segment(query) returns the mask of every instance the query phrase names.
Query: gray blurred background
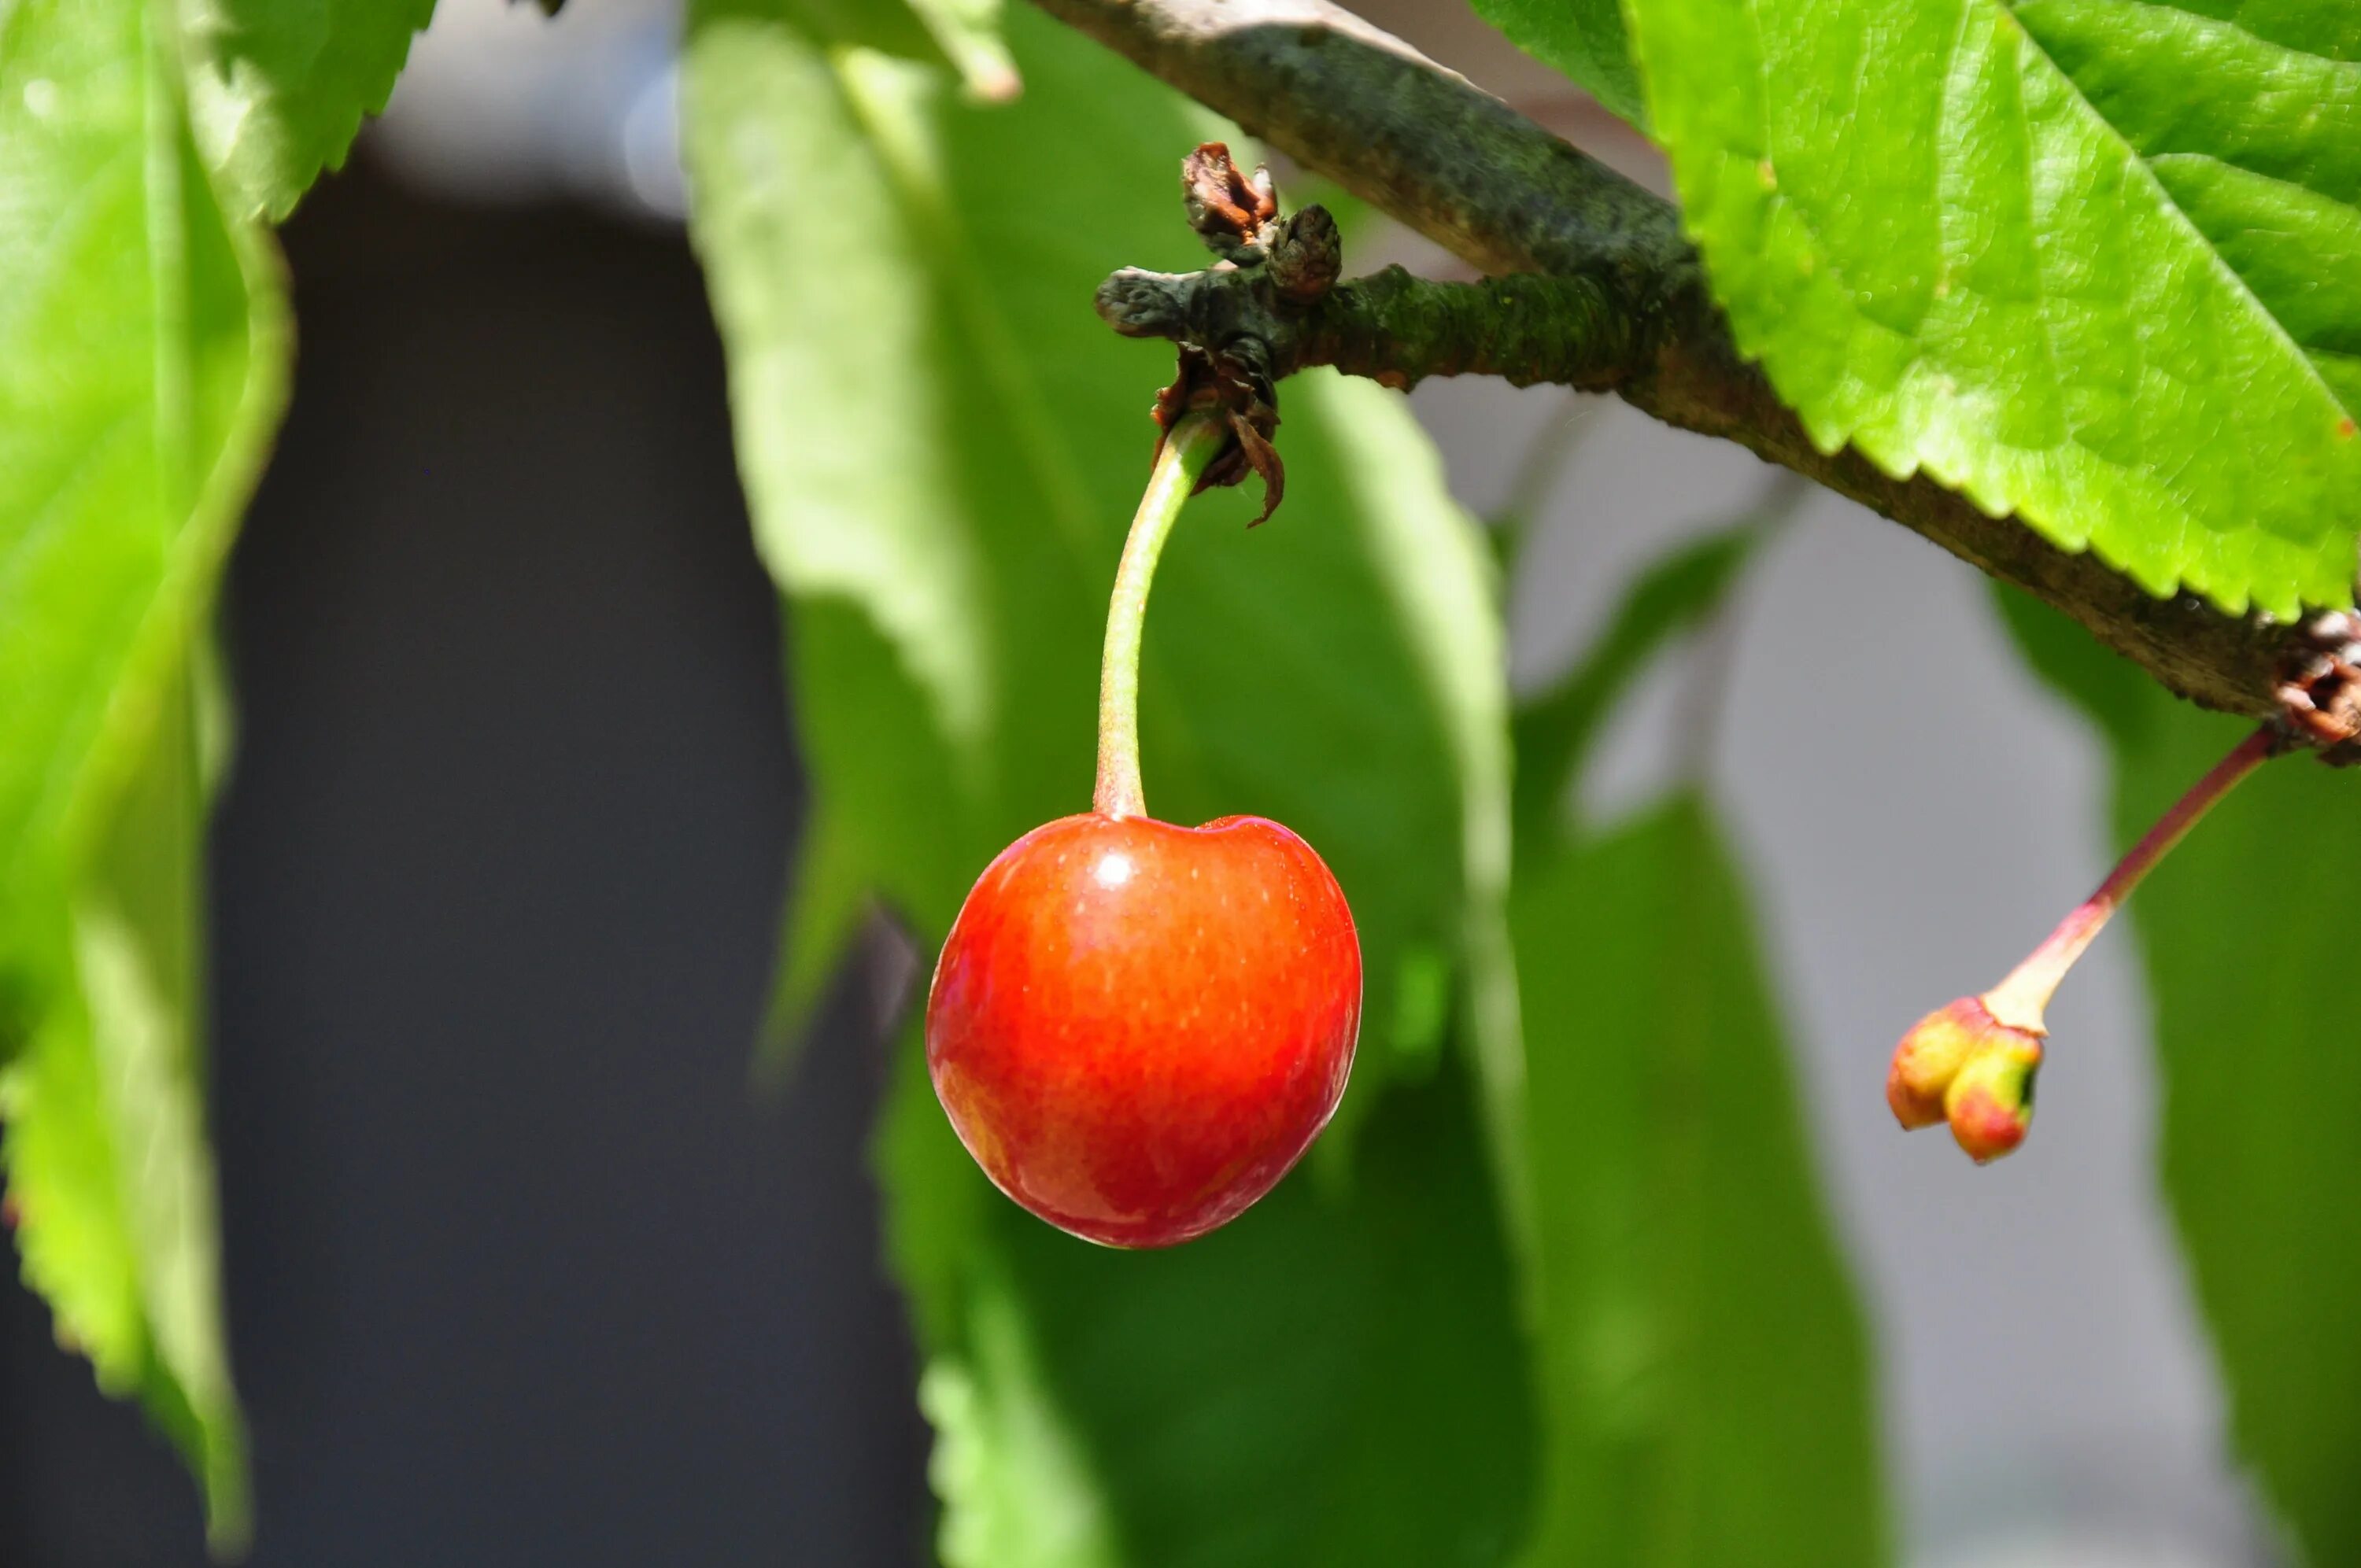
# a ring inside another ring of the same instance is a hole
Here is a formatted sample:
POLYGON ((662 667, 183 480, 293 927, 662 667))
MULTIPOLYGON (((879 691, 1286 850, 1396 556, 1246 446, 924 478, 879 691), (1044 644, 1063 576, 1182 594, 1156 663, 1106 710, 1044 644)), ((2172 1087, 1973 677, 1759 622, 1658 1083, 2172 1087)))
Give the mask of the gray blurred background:
MULTIPOLYGON (((667 4, 580 0, 554 24, 500 0, 445 0, 388 116, 287 230, 302 335, 294 411, 234 564, 225 624, 242 707, 239 760, 214 835, 214 1113, 225 1191, 234 1354, 254 1428, 262 1568, 911 1563, 930 1529, 909 1346, 881 1265, 862 1144, 883 1070, 871 997, 849 976, 792 1098, 763 1102, 746 1075, 801 790, 778 670, 775 605, 752 554, 729 453, 719 354, 680 225, 667 4)), ((2104 940, 2059 999, 2039 1138, 2004 1164, 1977 1171, 1939 1136, 1901 1137, 1879 1093, 1893 1038, 1927 1007, 1994 979, 2102 874, 2099 750, 2015 662, 1973 571, 1834 497, 1815 496, 1755 568, 1716 674, 1733 675, 1714 781, 1751 867, 1831 1201, 1878 1330, 1887 1446, 1912 1568, 2234 1568, 2279 1559, 2224 1437, 2222 1392, 2150 1168, 2154 1088, 2136 978, 2121 935, 2104 940)), ((1749 506, 1771 475, 1747 454, 1551 390, 1435 381, 1413 398, 1468 506, 1488 514, 1538 475, 1543 499, 1511 618, 1519 683, 1547 680, 1595 634, 1631 575, 1671 544, 1749 506), (1536 442, 1571 447, 1564 463, 1535 470, 1536 442)), ((164 1449, 49 1343, 46 1313, 12 1284, 0 1291, 0 1566, 93 1568, 202 1562, 191 1489, 164 1449)), ((1660 190, 1647 147, 1451 4, 1370 0, 1362 10, 1660 190)), ((1673 660, 1618 729, 1583 807, 1611 817, 1658 786, 1686 665, 1673 660)), ((1454 259, 1395 232, 1352 262, 1455 272, 1454 259)))

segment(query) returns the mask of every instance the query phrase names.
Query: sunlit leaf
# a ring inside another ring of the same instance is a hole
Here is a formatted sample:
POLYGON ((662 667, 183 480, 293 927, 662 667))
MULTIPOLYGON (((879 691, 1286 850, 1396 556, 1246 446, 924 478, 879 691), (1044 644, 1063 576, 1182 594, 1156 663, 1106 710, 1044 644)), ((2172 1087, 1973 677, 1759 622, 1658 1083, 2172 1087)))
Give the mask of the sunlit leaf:
POLYGON ((1824 449, 1850 444, 1897 476, 1922 470, 1996 514, 2014 513, 2066 549, 2089 549, 2159 596, 2185 587, 2233 611, 2350 603, 2361 527, 2361 439, 2355 438, 2361 305, 2350 266, 2361 217, 2361 74, 2345 0, 2290 0, 2266 6, 2134 0, 1972 0, 1940 7, 1905 0, 1630 0, 1653 125, 1735 334, 1824 449))
POLYGON ((773 12, 791 20, 808 39, 835 47, 858 47, 917 61, 947 65, 959 75, 971 96, 985 102, 1003 102, 1016 95, 1022 86, 1002 32, 1003 0, 782 0, 773 12))
POLYGON ((1475 10, 1526 52, 1563 71, 1610 111, 1637 125, 1644 121, 1644 107, 1638 69, 1632 60, 1625 19, 1620 0, 1473 0, 1475 10))
POLYGON ((182 115, 178 40, 155 32, 159 11, 137 0, 82 4, 28 0, 8 14, 0 60, 0 999, 13 1058, 0 1073, 1 1147, 27 1278, 51 1300, 61 1339, 88 1354, 110 1391, 142 1393, 207 1485, 216 1541, 233 1544, 245 1528, 241 1447, 221 1335, 212 1176, 201 1117, 197 909, 203 806, 219 753, 201 646, 213 586, 283 400, 288 341, 275 267, 259 237, 224 217, 182 115))
POLYGON ((221 182, 224 202, 234 216, 283 218, 321 172, 340 169, 364 117, 384 109, 415 34, 429 24, 435 0, 181 0, 181 26, 189 56, 188 102, 199 145, 221 182))
POLYGON ((204 1128, 199 1028, 203 1015, 199 872, 209 791, 203 781, 193 691, 183 685, 171 703, 93 867, 71 895, 72 989, 57 1000, 16 1061, 0 1078, 0 1117, 6 1121, 5 1159, 27 1280, 51 1301, 60 1342, 91 1356, 102 1387, 117 1396, 138 1395, 191 1463, 206 1490, 215 1541, 236 1546, 248 1528, 242 1427, 227 1365, 221 1308, 214 1173, 204 1128))

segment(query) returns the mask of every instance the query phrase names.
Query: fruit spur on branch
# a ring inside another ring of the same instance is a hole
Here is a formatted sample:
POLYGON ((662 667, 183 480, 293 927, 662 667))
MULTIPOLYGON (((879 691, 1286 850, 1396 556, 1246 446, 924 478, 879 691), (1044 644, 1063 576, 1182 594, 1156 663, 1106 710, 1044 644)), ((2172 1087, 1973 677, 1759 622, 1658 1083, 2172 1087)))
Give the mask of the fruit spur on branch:
MULTIPOLYGON (((1293 1168, 1331 1118, 1348 1080, 1362 1010, 1362 963, 1355 924, 1340 886, 1315 851, 1285 826, 1257 817, 1225 817, 1191 829, 1148 816, 1138 756, 1138 670, 1145 610, 1160 553, 1186 499, 1197 488, 1261 475, 1268 510, 1280 493, 1278 460, 1268 441, 1278 417, 1268 380, 1224 356, 1183 348, 1181 376, 1156 405, 1163 439, 1116 571, 1103 652, 1097 777, 1093 810, 1038 827, 999 853, 969 893, 939 958, 926 1013, 926 1057, 936 1093, 966 1148, 1002 1192, 1054 1226, 1110 1247, 1161 1247, 1191 1240, 1237 1218, 1293 1168)), ((1207 148, 1183 164, 1191 223, 1235 265, 1259 265, 1263 230, 1280 226, 1267 177, 1242 181, 1222 149, 1207 148)))

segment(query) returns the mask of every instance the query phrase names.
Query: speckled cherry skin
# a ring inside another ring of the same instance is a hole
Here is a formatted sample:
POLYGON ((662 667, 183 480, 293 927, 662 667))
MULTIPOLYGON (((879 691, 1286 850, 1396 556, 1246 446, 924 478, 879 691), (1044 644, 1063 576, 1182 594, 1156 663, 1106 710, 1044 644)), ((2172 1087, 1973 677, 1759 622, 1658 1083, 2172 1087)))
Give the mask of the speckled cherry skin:
POLYGON ((1146 817, 1091 814, 1062 817, 1027 834, 996 857, 970 893, 940 954, 928 1002, 926 1050, 934 1087, 961 1141, 1001 1190, 1051 1224, 1111 1247, 1159 1247, 1191 1240, 1237 1217, 1286 1175, 1329 1120, 1346 1085, 1359 1025, 1363 974, 1356 934, 1343 892, 1314 850, 1282 825, 1255 817, 1227 817, 1191 829, 1146 817))

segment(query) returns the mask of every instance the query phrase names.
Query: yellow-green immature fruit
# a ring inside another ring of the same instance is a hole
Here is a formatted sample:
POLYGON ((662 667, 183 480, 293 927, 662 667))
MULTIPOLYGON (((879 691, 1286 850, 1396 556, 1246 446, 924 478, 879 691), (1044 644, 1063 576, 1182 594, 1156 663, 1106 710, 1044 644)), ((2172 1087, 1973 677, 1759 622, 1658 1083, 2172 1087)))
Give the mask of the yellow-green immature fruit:
POLYGON ((2005 1030, 2004 1036, 1978 1052, 1962 1066, 1947 1089, 1944 1099, 1946 1115, 1957 1143, 1981 1165, 2013 1151, 2025 1138, 2032 1119, 2034 1081, 2043 1055, 2039 1039, 2017 1030, 2005 1030))
POLYGON ((1921 1019, 1903 1038, 1894 1053, 1887 1085, 1888 1104, 1904 1128, 1913 1130, 1946 1121, 1949 1092, 1971 1060, 1996 1049, 2019 1049, 2029 1045, 2038 1058, 2040 1030, 2013 1027, 1995 1019, 1984 997, 1970 996, 1958 999, 1921 1019))
POLYGON ((2043 1058, 2046 1008, 2066 974, 2146 874, 2224 793, 2287 743, 2279 726, 2266 725, 2230 753, 2174 805, 2124 858, 2096 891, 1998 984, 1978 996, 1962 997, 1921 1019, 1899 1042, 1889 1068, 1887 1102, 1905 1130, 1948 1121, 1960 1146, 1981 1164, 2015 1150, 2030 1128, 2034 1079, 2043 1058))

